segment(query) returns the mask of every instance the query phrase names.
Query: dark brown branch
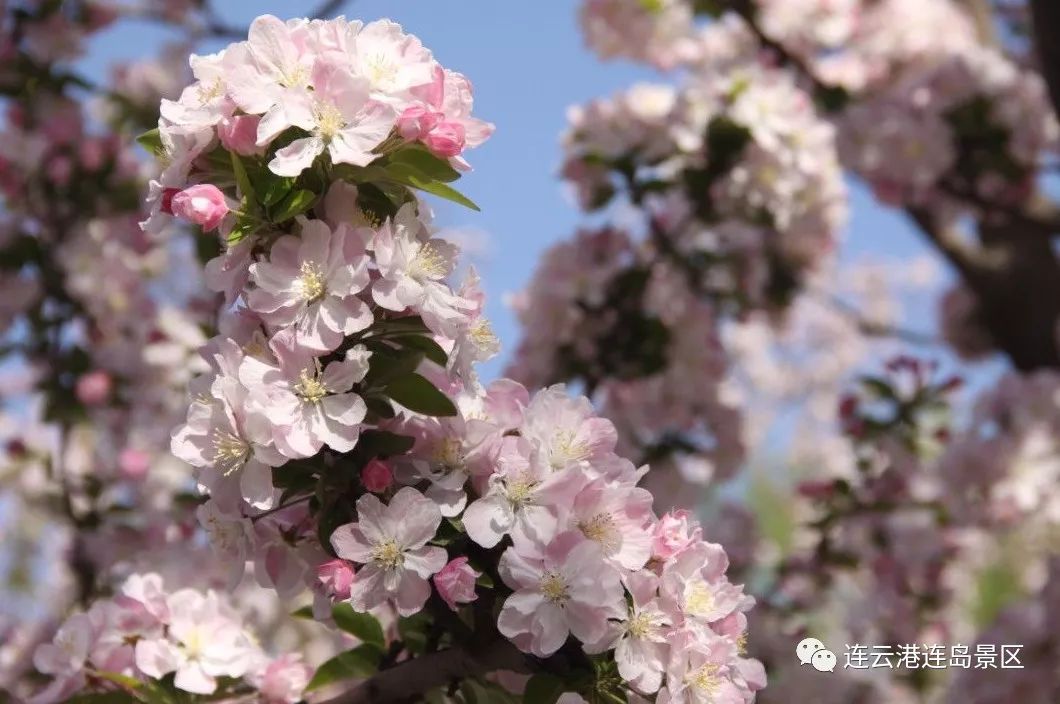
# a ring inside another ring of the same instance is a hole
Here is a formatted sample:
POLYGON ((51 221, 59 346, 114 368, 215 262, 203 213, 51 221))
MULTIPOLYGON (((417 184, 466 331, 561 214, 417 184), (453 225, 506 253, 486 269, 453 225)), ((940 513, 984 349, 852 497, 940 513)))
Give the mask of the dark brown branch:
POLYGON ((526 673, 533 671, 528 658, 506 639, 498 638, 472 650, 455 647, 405 661, 375 675, 353 689, 318 704, 394 704, 407 701, 421 701, 423 693, 450 683, 500 670, 507 670, 526 673))
POLYGON ((1055 0, 1029 0, 1032 16, 1034 42, 1043 77, 1046 82, 1055 112, 1060 116, 1060 3, 1055 0))

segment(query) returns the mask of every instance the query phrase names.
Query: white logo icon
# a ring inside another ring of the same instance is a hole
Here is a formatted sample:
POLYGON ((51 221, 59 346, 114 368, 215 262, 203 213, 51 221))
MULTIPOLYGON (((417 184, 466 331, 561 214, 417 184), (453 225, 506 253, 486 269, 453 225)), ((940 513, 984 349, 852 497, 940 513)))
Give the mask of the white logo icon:
POLYGON ((810 664, 813 656, 817 651, 826 649, 823 642, 815 638, 804 638, 798 645, 796 649, 796 654, 802 665, 810 664))
POLYGON ((826 649, 820 649, 812 655, 812 666, 817 670, 821 672, 833 672, 836 666, 837 659, 835 654, 826 649))

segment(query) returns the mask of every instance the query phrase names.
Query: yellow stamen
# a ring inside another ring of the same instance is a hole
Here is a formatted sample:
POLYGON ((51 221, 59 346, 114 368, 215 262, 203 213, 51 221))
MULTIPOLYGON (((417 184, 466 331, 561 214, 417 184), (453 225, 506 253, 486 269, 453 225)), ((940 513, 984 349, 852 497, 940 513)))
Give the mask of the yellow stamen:
POLYGON ((558 574, 553 572, 549 572, 541 579, 540 586, 540 590, 545 597, 552 603, 564 603, 569 597, 568 588, 562 577, 558 574))
POLYGON ((301 292, 302 296, 307 303, 311 303, 316 301, 323 297, 326 291, 326 285, 323 270, 316 263, 309 261, 303 261, 300 267, 300 275, 297 283, 301 292))
POLYGON ((393 540, 387 540, 374 546, 371 551, 371 557, 372 561, 389 570, 394 569, 402 565, 404 560, 404 554, 393 540))

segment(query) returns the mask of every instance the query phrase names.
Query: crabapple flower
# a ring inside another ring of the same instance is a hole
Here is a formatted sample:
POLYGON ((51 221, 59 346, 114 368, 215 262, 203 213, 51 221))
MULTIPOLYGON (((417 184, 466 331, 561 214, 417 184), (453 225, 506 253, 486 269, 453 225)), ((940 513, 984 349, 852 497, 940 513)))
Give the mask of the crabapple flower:
MULTIPOLYGON (((225 51, 222 64, 229 94, 236 105, 248 114, 265 115, 262 121, 278 122, 282 119, 289 101, 298 99, 308 89, 313 57, 306 49, 307 24, 306 20, 293 20, 286 23, 271 15, 265 15, 254 20, 249 29, 248 41, 232 45, 225 51)), ((262 139, 259 131, 259 144, 266 144, 269 139, 262 139)))
POLYGON ((611 482, 602 477, 588 483, 576 496, 567 519, 570 529, 579 531, 584 537, 597 543, 608 560, 617 566, 629 570, 637 570, 644 566, 652 555, 652 531, 649 524, 655 519, 651 511, 652 495, 646 490, 625 484, 611 482))
POLYGON ((388 136, 397 118, 392 107, 370 100, 368 80, 353 75, 342 65, 318 58, 312 69, 313 92, 299 92, 285 102, 283 112, 273 112, 263 118, 258 128, 259 144, 266 143, 290 126, 298 127, 309 132, 310 136, 297 139, 277 152, 269 167, 273 173, 283 176, 297 176, 312 165, 316 157, 327 151, 333 163, 344 163, 364 167, 377 157, 372 151, 388 136))
POLYGON ((404 487, 398 491, 387 506, 372 494, 361 495, 356 504, 358 521, 336 528, 331 537, 331 544, 340 558, 365 565, 359 570, 351 589, 351 603, 357 611, 366 611, 392 600, 400 615, 409 616, 422 609, 431 592, 427 579, 445 566, 447 557, 444 549, 426 545, 434 536, 443 517, 435 504, 411 487, 404 487))
POLYGON ((457 255, 457 246, 437 238, 425 239, 427 234, 423 225, 418 219, 415 204, 406 204, 376 232, 371 245, 381 277, 372 286, 373 299, 380 307, 399 312, 411 308, 417 310, 431 329, 447 334, 455 331, 459 322, 466 320, 466 311, 471 308, 471 304, 456 296, 444 282, 454 268, 457 255))
POLYGON ((103 370, 95 370, 82 375, 77 381, 75 387, 75 395, 81 403, 90 406, 96 406, 105 403, 110 396, 113 388, 113 381, 111 375, 103 370))
POLYGON ((170 207, 174 215, 188 221, 201 226, 204 231, 210 231, 218 227, 229 211, 224 194, 217 187, 210 184, 199 184, 187 188, 173 195, 170 203, 170 207))
POLYGON ((384 19, 364 25, 351 44, 350 51, 353 72, 368 81, 372 98, 401 107, 408 102, 412 89, 431 83, 436 65, 430 51, 423 46, 419 39, 404 32, 400 25, 392 21, 384 19))
POLYGON ((475 585, 477 578, 482 574, 469 567, 467 556, 460 556, 447 563, 432 579, 439 595, 453 611, 457 611, 457 603, 468 603, 476 600, 475 585))
POLYGON ((353 567, 349 562, 341 559, 334 559, 321 564, 316 568, 317 583, 323 592, 330 598, 341 601, 349 600, 351 593, 351 587, 356 577, 353 567))
POLYGON ((514 547, 509 547, 501 557, 499 568, 501 578, 515 592, 506 599, 498 618, 498 630, 522 650, 539 657, 546 657, 557 651, 571 634, 584 642, 598 642, 607 632, 610 619, 621 619, 625 614, 625 602, 618 572, 606 563, 598 546, 573 531, 558 535, 539 558, 522 556, 514 547))
POLYGON ((734 613, 748 609, 754 603, 754 599, 744 594, 741 586, 731 584, 724 576, 729 561, 721 545, 709 543, 697 543, 663 565, 660 590, 676 623, 685 622, 691 627, 704 628, 734 613))
POLYGON ((681 509, 664 514, 655 525, 652 553, 653 558, 662 561, 669 560, 700 541, 702 533, 702 528, 688 510, 681 509))
POLYGON ((620 625, 621 630, 617 642, 609 643, 607 647, 614 648, 614 655, 620 676, 643 693, 657 692, 661 684, 669 655, 668 637, 672 621, 661 608, 657 595, 658 577, 647 570, 628 574, 625 578, 625 584, 632 598, 627 617, 620 625))
POLYGON ((545 546, 556 532, 558 517, 555 506, 569 505, 584 482, 584 475, 574 472, 553 472, 525 437, 505 437, 497 461, 498 471, 490 476, 488 489, 483 496, 470 504, 464 512, 462 520, 469 537, 481 546, 488 548, 495 547, 506 534, 511 534, 514 543, 524 551, 530 551, 532 546, 545 546))
POLYGON ((58 630, 51 643, 42 644, 34 653, 34 665, 40 672, 58 677, 69 676, 80 672, 84 666, 96 637, 95 628, 88 614, 74 614, 58 630))
POLYGON ((217 126, 218 137, 221 144, 225 149, 241 156, 250 156, 262 153, 264 149, 256 145, 258 127, 261 117, 254 115, 236 115, 223 119, 217 126))
POLYGON ((379 494, 384 492, 393 484, 393 474, 388 464, 378 459, 373 459, 361 470, 361 480, 367 490, 373 493, 379 494))
POLYGON ((588 462, 613 452, 617 441, 617 434, 614 426, 610 421, 596 416, 587 398, 572 399, 568 396, 563 385, 555 385, 535 395, 526 411, 523 430, 525 436, 539 443, 544 450, 548 464, 554 471, 588 462))
POLYGON ((224 609, 215 593, 204 595, 189 588, 173 593, 167 600, 170 616, 167 637, 141 640, 135 646, 136 665, 145 674, 155 679, 175 671, 174 685, 179 689, 198 694, 211 694, 216 690, 218 677, 241 677, 247 672, 254 654, 254 646, 243 630, 224 609))
POLYGON ((325 366, 305 349, 297 346, 291 336, 280 332, 273 338, 271 346, 277 360, 275 365, 249 356, 244 359, 239 369, 240 380, 249 390, 247 405, 249 413, 269 426, 277 450, 287 458, 312 457, 324 444, 343 453, 351 450, 356 444, 367 408, 363 399, 350 389, 367 374, 369 353, 362 345, 349 350, 341 361, 330 362, 325 366))
POLYGON ((317 352, 326 352, 335 349, 346 336, 367 328, 375 320, 366 303, 356 296, 369 284, 368 261, 360 235, 343 224, 332 230, 323 220, 301 220, 301 237, 290 235, 279 238, 272 247, 268 261, 257 262, 250 266, 251 279, 256 286, 247 296, 248 307, 260 314, 266 323, 278 326, 294 326, 296 343, 317 352))
POLYGON ((265 704, 295 704, 303 699, 303 695, 313 672, 312 668, 302 661, 300 656, 295 654, 286 654, 268 662, 249 675, 247 679, 257 690, 265 704))

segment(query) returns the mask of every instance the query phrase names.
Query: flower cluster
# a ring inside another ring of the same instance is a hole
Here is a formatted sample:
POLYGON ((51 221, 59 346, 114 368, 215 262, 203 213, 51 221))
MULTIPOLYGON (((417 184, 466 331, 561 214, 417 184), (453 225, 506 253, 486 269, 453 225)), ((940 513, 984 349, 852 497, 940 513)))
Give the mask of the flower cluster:
POLYGON ((253 694, 269 704, 293 704, 301 699, 311 671, 296 655, 285 655, 272 660, 260 648, 239 615, 225 597, 214 591, 201 592, 193 589, 167 590, 160 575, 148 573, 129 576, 112 599, 95 601, 88 610, 68 617, 58 630, 52 642, 40 645, 33 656, 37 670, 51 677, 51 683, 32 699, 40 704, 66 701, 73 693, 86 689, 101 691, 139 690, 151 694, 165 676, 172 675, 175 688, 195 694, 237 696, 253 694))
POLYGON ((287 22, 264 16, 253 24, 249 40, 191 62, 198 81, 176 102, 164 102, 157 136, 144 137, 170 164, 151 190, 155 214, 143 224, 150 234, 174 216, 218 232, 225 250, 207 265, 208 283, 226 296, 219 334, 201 347, 210 372, 191 381, 188 417, 172 436, 173 453, 196 468, 196 480, 208 499, 198 508, 200 522, 238 581, 249 561, 259 582, 287 596, 311 588, 317 618, 343 624, 335 609, 344 602, 363 618, 427 618, 445 645, 461 647, 468 636, 448 626, 450 613, 501 602, 499 616, 475 619, 478 638, 494 636, 546 661, 566 645, 596 670, 593 687, 616 694, 660 692, 660 701, 692 701, 723 690, 730 701, 751 701, 765 680, 761 667, 741 654, 751 598, 726 578, 727 556, 684 515, 655 518, 651 494, 636 485, 645 471, 617 454, 617 428, 559 385, 531 395, 514 381, 479 384, 472 365, 497 351, 473 272, 456 290, 450 283, 459 252, 431 227, 428 210, 411 188, 466 202, 450 185, 465 165, 458 154, 489 130, 468 115, 472 98, 464 79, 438 66, 417 40, 391 23, 287 22), (468 138, 455 147, 445 140, 458 132, 468 138))

